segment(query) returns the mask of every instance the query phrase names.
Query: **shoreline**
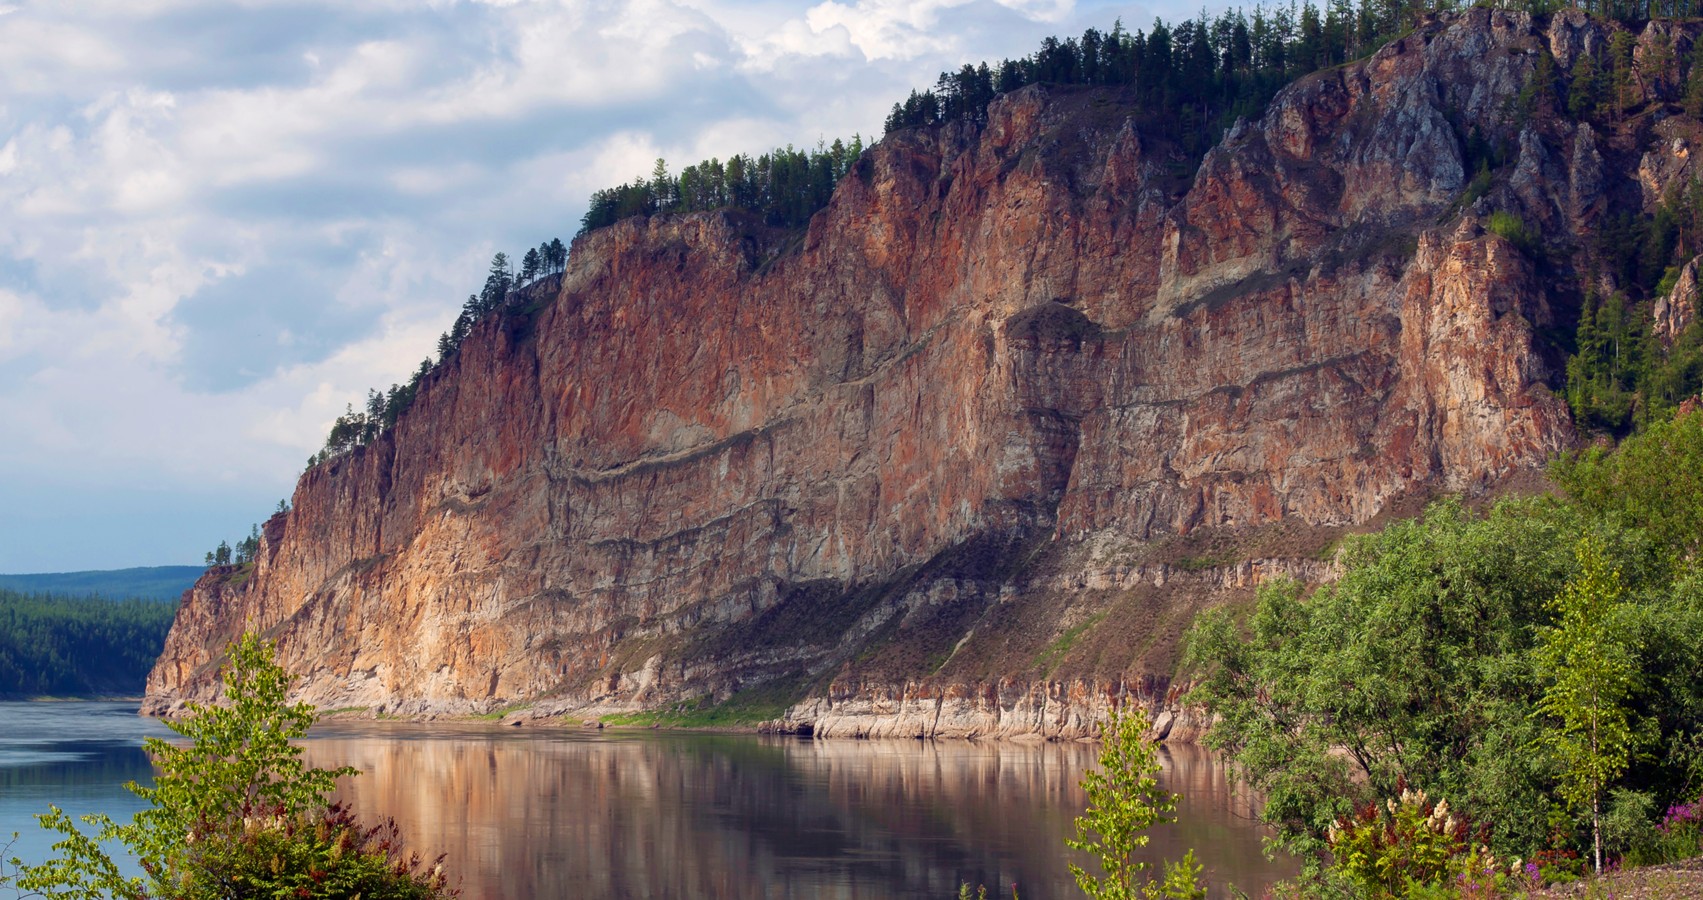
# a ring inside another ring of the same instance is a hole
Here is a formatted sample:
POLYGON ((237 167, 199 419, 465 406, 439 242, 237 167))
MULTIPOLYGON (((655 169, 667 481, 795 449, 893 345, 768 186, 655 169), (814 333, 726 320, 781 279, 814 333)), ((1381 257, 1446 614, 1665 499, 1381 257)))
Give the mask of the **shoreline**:
MULTIPOLYGON (((1088 734, 1043 734, 1035 732, 900 734, 886 731, 858 733, 824 732, 783 719, 736 723, 694 724, 687 722, 613 722, 605 720, 645 713, 610 713, 600 717, 579 717, 569 713, 540 712, 528 709, 496 714, 417 713, 403 714, 376 712, 366 708, 342 708, 318 711, 317 723, 380 722, 412 725, 485 726, 495 729, 527 729, 551 731, 605 731, 615 733, 665 732, 783 737, 804 741, 928 741, 980 743, 987 742, 1026 744, 1047 743, 1094 744, 1099 738, 1088 734)), ((1177 733, 1161 735, 1149 733, 1160 745, 1202 746, 1191 729, 1179 729, 1177 733)))

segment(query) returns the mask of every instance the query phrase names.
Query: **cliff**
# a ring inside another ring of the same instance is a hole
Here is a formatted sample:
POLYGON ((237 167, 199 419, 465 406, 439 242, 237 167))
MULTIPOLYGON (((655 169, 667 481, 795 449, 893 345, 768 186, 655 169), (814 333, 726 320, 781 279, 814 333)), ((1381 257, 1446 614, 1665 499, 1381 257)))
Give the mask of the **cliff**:
POLYGON ((1176 664, 1176 638, 1199 606, 1239 598, 1273 573, 1326 578, 1332 540, 1441 492, 1481 492, 1533 471, 1575 440, 1556 385, 1584 283, 1571 254, 1610 207, 1658 202, 1664 184, 1689 178, 1690 118, 1604 134, 1563 117, 1522 115, 1521 98, 1545 46, 1563 70, 1603 32, 1577 15, 1537 24, 1523 14, 1478 9, 1422 28, 1362 62, 1314 74, 1286 88, 1257 120, 1238 123, 1193 171, 1177 149, 1143 135, 1117 89, 1031 86, 995 101, 986 124, 900 131, 869 150, 802 235, 770 232, 731 212, 632 219, 577 239, 565 274, 539 287, 525 309, 485 321, 423 385, 411 409, 376 442, 305 472, 288 513, 268 521, 253 569, 208 575, 190 593, 147 689, 150 712, 210 694, 218 652, 247 623, 265 630, 312 703, 404 714, 479 712, 530 703, 532 714, 653 709, 737 699, 787 708, 790 725, 828 733, 1080 735, 1109 692, 1127 689, 1161 704, 1176 664), (1487 186, 1472 187, 1467 135, 1471 127, 1505 152, 1487 186), (1487 229, 1493 211, 1510 211, 1541 231, 1541 248, 1487 229))

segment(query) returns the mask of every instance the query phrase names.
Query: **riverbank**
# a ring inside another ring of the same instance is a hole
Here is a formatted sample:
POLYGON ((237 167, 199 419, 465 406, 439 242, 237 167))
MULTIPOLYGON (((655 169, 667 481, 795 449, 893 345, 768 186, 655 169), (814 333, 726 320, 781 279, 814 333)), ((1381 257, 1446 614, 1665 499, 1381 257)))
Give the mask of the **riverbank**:
MULTIPOLYGON (((357 706, 320 711, 321 721, 378 721, 441 725, 471 724, 519 728, 631 731, 657 731, 792 736, 805 739, 994 741, 1023 743, 1046 742, 1095 742, 1098 719, 1074 718, 1066 727, 1001 727, 998 723, 976 720, 943 726, 938 711, 931 717, 880 714, 813 721, 778 718, 760 720, 654 711, 573 713, 547 708, 531 707, 478 714, 433 712, 392 713, 357 706)), ((1148 737, 1165 744, 1195 745, 1203 730, 1197 713, 1164 709, 1153 715, 1148 737)))
MULTIPOLYGON (((790 735, 801 737, 1047 741, 1093 741, 1115 708, 1143 708, 1151 721, 1148 737, 1171 744, 1198 744, 1209 720, 1202 710, 1182 704, 1184 689, 1167 678, 1136 682, 1085 680, 1042 682, 1011 681, 943 686, 920 683, 842 687, 801 701, 783 691, 760 686, 717 701, 705 698, 646 708, 577 698, 554 698, 482 710, 470 703, 451 704, 404 700, 377 704, 322 707, 318 715, 328 719, 373 719, 436 723, 493 722, 514 727, 559 725, 683 729, 790 735)), ((181 703, 148 712, 172 716, 181 703)))
POLYGON ((1683 898, 1703 898, 1703 856, 1686 860, 1613 872, 1602 877, 1549 888, 1535 893, 1533 898, 1564 898, 1601 897, 1616 900, 1679 900, 1683 898))

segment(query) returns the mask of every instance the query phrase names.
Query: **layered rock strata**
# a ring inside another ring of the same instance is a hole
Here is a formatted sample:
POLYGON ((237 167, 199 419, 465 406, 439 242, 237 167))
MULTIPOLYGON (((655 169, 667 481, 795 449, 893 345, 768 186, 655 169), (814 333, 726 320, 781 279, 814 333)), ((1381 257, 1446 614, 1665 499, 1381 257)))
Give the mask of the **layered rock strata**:
MULTIPOLYGON (((249 623, 275 637, 301 696, 322 706, 420 714, 478 712, 528 703, 534 714, 664 708, 723 700, 790 706, 786 726, 832 734, 1081 735, 1109 696, 1132 692, 1155 706, 1172 696, 1176 637, 1200 605, 1244 597, 1271 573, 1323 578, 1333 537, 1439 492, 1475 492, 1540 466, 1572 441, 1553 336, 1571 327, 1579 285, 1564 251, 1616 197, 1636 195, 1638 156, 1584 125, 1522 119, 1518 102, 1545 45, 1566 68, 1597 26, 1562 14, 1540 29, 1525 15, 1478 9, 1425 27, 1360 63, 1317 73, 1285 89, 1258 120, 1238 123, 1188 178, 1187 159, 1137 127, 1138 113, 1116 89, 1029 87, 996 100, 985 124, 897 132, 871 148, 802 235, 775 234, 729 212, 633 219, 577 239, 566 272, 521 310, 485 321, 425 383, 411 409, 375 443, 307 471, 287 513, 268 522, 253 570, 210 574, 190 594, 147 688, 151 711, 210 694, 220 647, 249 623), (1468 124, 1510 153, 1489 187, 1469 196, 1468 124), (1516 244, 1486 227, 1497 209, 1531 222, 1553 253, 1516 244)), ((1645 168, 1669 180, 1689 175, 1658 160, 1645 168)))

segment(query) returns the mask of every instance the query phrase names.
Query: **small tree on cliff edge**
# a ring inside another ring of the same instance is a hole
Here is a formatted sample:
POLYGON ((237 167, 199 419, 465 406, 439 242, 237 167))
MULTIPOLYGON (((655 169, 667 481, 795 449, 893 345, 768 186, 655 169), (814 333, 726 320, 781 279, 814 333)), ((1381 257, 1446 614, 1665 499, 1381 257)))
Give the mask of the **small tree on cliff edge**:
POLYGON ((291 740, 302 737, 316 718, 311 705, 285 703, 289 677, 273 659, 273 647, 249 633, 230 649, 223 706, 190 705, 190 715, 167 725, 190 742, 182 748, 155 738, 145 744, 158 770, 153 788, 130 783, 126 787, 151 805, 121 826, 105 814, 81 817, 98 832, 90 838, 57 806, 39 817, 43 827, 62 836, 53 848, 61 857, 38 866, 21 866, 18 886, 50 900, 177 898, 185 900, 237 897, 363 897, 369 900, 423 900, 451 896, 438 866, 426 872, 418 855, 402 857, 394 823, 364 829, 347 811, 328 803, 336 778, 357 774, 351 767, 331 770, 307 767, 291 740), (139 862, 147 876, 126 878, 102 846, 116 839, 139 862))

